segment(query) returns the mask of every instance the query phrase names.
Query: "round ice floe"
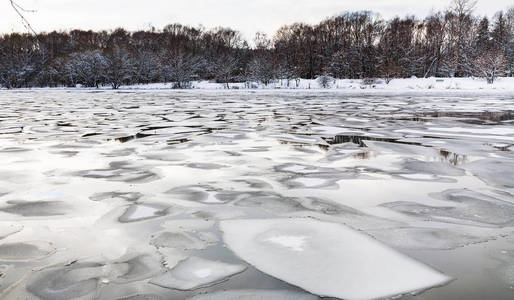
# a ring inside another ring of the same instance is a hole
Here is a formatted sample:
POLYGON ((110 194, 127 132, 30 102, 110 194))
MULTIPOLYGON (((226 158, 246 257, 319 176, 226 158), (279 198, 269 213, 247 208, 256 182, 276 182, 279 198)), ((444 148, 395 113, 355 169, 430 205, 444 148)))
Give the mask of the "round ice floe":
POLYGON ((410 171, 410 172, 434 175, 451 176, 461 176, 465 174, 464 170, 455 167, 450 164, 441 162, 436 162, 430 161, 430 162, 411 159, 402 162, 402 169, 410 171))
POLYGON ((176 195, 177 199, 199 202, 206 204, 222 204, 228 202, 230 199, 220 191, 220 190, 208 185, 199 185, 195 186, 188 186, 173 188, 165 193, 170 194, 176 195), (225 197, 220 197, 220 195, 223 196, 225 197))
POLYGON ((171 152, 164 149, 160 151, 150 152, 146 152, 140 155, 148 159, 154 160, 167 161, 173 161, 171 162, 178 161, 185 161, 188 157, 187 155, 180 153, 171 152))
POLYGON ((317 189, 338 188, 337 181, 344 179, 353 179, 358 178, 359 174, 358 170, 352 170, 343 172, 341 171, 329 173, 324 173, 306 174, 302 176, 297 176, 293 178, 289 178, 282 181, 287 187, 297 189, 305 188, 306 189, 317 188, 317 189))
POLYGON ((501 227, 514 225, 514 204, 480 193, 465 189, 454 189, 432 194, 429 196, 442 200, 447 201, 449 205, 441 206, 433 206, 412 202, 402 201, 387 203, 380 205, 401 213, 431 221, 436 221, 481 226, 496 226, 501 227))
POLYGON ((73 175, 87 178, 102 179, 113 181, 117 181, 131 183, 145 183, 153 181, 158 179, 161 177, 158 174, 151 170, 145 165, 133 165, 128 162, 124 161, 117 161, 109 163, 109 168, 103 169, 84 170, 72 173, 73 175))
POLYGON ((263 220, 232 220, 220 222, 220 227, 224 234, 224 240, 230 249, 237 255, 263 272, 309 291, 314 294, 349 299, 371 299, 391 297, 400 294, 424 289, 449 282, 448 277, 422 264, 387 247, 368 236, 353 230, 343 225, 318 221, 311 219, 265 219, 263 220))
POLYGON ((251 188, 260 189, 271 189, 272 187, 270 184, 265 181, 257 179, 236 179, 238 180, 234 180, 234 182, 243 183, 247 185, 251 188))
POLYGON ((97 290, 98 286, 98 279, 103 275, 103 265, 96 263, 77 263, 60 268, 50 268, 36 273, 33 277, 29 279, 26 285, 27 291, 40 299, 49 300, 85 299, 93 297, 97 290))
POLYGON ((118 283, 124 283, 142 280, 152 277, 160 271, 161 265, 159 261, 154 256, 146 255, 137 255, 120 259, 109 264, 104 269, 104 271, 109 270, 103 277, 110 281, 118 283))
POLYGON ((475 243, 487 241, 488 237, 481 237, 470 234, 457 232, 441 228, 411 228, 390 228, 370 231, 372 232, 369 233, 379 240, 393 247, 403 249, 423 249, 446 250, 453 249, 475 243))
POLYGON ((212 170, 225 168, 229 167, 227 165, 223 165, 214 163, 190 163, 186 165, 191 168, 208 170, 212 170))
POLYGON ((166 215, 167 211, 167 208, 159 205, 145 204, 136 204, 128 207, 123 214, 119 217, 118 221, 126 223, 131 222, 141 221, 158 217, 166 215))
POLYGON ((164 266, 169 269, 171 269, 176 266, 179 262, 187 258, 188 256, 176 249, 170 248, 159 248, 158 251, 161 256, 161 261, 164 266))
POLYGON ((210 293, 204 294, 200 294, 188 299, 192 300, 314 300, 319 299, 318 297, 305 293, 287 290, 264 290, 250 289, 248 290, 238 290, 218 291, 210 293))
POLYGON ((101 285, 110 283, 123 284, 150 278, 161 272, 161 265, 159 261, 152 256, 143 254, 139 255, 128 255, 117 260, 108 262, 83 262, 77 261, 64 265, 46 268, 35 272, 27 281, 26 286, 26 290, 40 299, 57 300, 64 299, 93 299, 101 285))
POLYGON ((71 206, 62 201, 31 201, 11 200, 7 202, 8 206, 0 207, 0 211, 18 215, 30 217, 33 216, 52 216, 65 215, 71 206))
POLYGON ((139 199, 144 195, 138 192, 105 192, 103 193, 97 193, 89 197, 91 201, 101 201, 109 199, 121 199, 127 201, 133 202, 138 200, 139 199))
POLYGON ((281 172, 287 172, 297 174, 309 174, 318 173, 322 172, 333 171, 332 169, 321 168, 314 166, 298 164, 289 163, 287 164, 280 165, 276 167, 275 166, 275 170, 281 172))
POLYGON ((288 184, 293 186, 307 188, 316 188, 323 187, 331 185, 330 181, 327 180, 322 178, 310 177, 300 177, 287 182, 289 183, 288 184))
POLYGON ((476 161, 463 165, 463 167, 471 172, 487 183, 496 186, 511 188, 514 188, 514 162, 508 160, 504 160, 484 159, 476 161))
POLYGON ((11 235, 21 231, 23 229, 23 225, 14 223, 0 222, 0 240, 5 238, 11 235))
POLYGON ((257 193, 244 198, 234 203, 237 206, 259 208, 277 213, 283 213, 294 212, 298 211, 305 210, 305 208, 300 202, 293 198, 288 197, 284 197, 280 195, 275 193, 261 192, 262 193, 257 193))
POLYGON ((160 247, 174 248, 182 250, 201 249, 206 248, 207 244, 199 239, 195 237, 191 234, 183 232, 162 232, 157 235, 151 240, 150 244, 160 247))
POLYGON ((407 180, 418 181, 437 182, 454 183, 458 181, 454 179, 446 177, 441 177, 437 175, 432 174, 414 173, 399 173, 394 175, 396 176, 396 177, 407 180))
POLYGON ((161 275, 154 278, 149 282, 162 287, 173 289, 184 290, 190 290, 211 285, 224 280, 231 276, 246 270, 246 266, 237 264, 232 264, 216 261, 212 261, 197 257, 191 257, 179 263, 176 267, 161 275))
POLYGON ((0 260, 7 261, 28 261, 43 258, 52 254, 56 249, 49 243, 47 242, 35 241, 32 242, 8 243, 0 244, 0 260))
POLYGON ((176 220, 168 221, 160 225, 167 230, 152 235, 151 244, 157 247, 174 248, 180 250, 204 249, 209 245, 218 242, 218 237, 211 232, 205 231, 209 229, 214 225, 214 221, 208 221, 201 219, 187 219, 185 220, 176 220))

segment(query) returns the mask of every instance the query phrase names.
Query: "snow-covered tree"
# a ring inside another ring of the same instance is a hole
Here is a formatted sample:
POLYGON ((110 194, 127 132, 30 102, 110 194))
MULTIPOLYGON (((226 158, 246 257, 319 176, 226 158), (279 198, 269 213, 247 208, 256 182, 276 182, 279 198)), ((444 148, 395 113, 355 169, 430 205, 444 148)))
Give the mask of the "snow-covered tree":
MULTIPOLYGON (((0 85, 6 87, 76 85, 96 86, 107 83, 116 88, 123 83, 175 82, 175 88, 189 87, 189 82, 194 79, 215 80, 223 83, 255 80, 267 84, 275 79, 286 79, 288 87, 291 80, 301 78, 312 79, 323 73, 337 78, 383 78, 387 81, 397 77, 455 76, 460 77, 476 75, 476 64, 492 49, 499 49, 507 66, 506 76, 514 76, 514 7, 497 13, 492 19, 473 15, 474 0, 454 0, 448 9, 433 13, 424 20, 411 16, 386 20, 369 11, 345 12, 315 24, 296 23, 281 27, 272 38, 260 33, 255 36, 254 47, 249 47, 239 31, 228 28, 215 28, 209 31, 204 28, 172 24, 161 30, 153 29, 130 32, 120 28, 112 31, 72 30, 68 32, 58 32, 0 35, 0 85)), ((26 14, 15 2, 9 0, 20 13, 26 14)))
POLYGON ((487 82, 491 84, 495 81, 497 77, 506 76, 507 64, 504 54, 501 50, 496 49, 492 50, 486 51, 475 60, 473 65, 473 69, 476 76, 482 77, 486 78, 487 82))
POLYGON ((162 73, 162 65, 159 60, 158 55, 151 51, 142 49, 138 49, 134 55, 134 74, 133 78, 135 82, 145 84, 157 81, 161 78, 160 74, 162 73))
POLYGON ((0 85, 1 85, 7 88, 16 88, 29 86, 33 83, 31 81, 36 77, 43 67, 46 60, 43 50, 36 48, 36 40, 31 36, 26 34, 22 35, 14 33, 15 34, 5 35, 0 43, 0 85))
POLYGON ((99 50, 94 50, 92 51, 86 51, 82 53, 73 53, 66 65, 67 73, 68 78, 74 83, 80 83, 87 87, 97 87, 104 82, 105 76, 106 60, 99 50))
POLYGON ((163 70, 165 73, 166 78, 167 78, 173 82, 173 87, 178 89, 191 88, 191 81, 192 81, 198 78, 198 73, 205 64, 201 58, 181 53, 167 58, 163 63, 164 65, 163 70))
POLYGON ((318 76, 316 80, 319 86, 323 88, 330 88, 333 84, 335 81, 336 80, 332 77, 327 75, 320 75, 322 76, 318 76))
POLYGON ((118 46, 114 46, 113 48, 109 49, 104 52, 105 68, 104 67, 105 72, 104 75, 106 83, 111 85, 113 89, 117 89, 124 83, 131 83, 134 73, 134 64, 132 58, 129 53, 126 49, 118 46))
POLYGON ((384 79, 385 83, 388 84, 395 78, 397 78, 401 77, 402 73, 402 71, 400 67, 393 61, 389 61, 383 60, 380 64, 379 68, 380 76, 380 77, 384 79))
POLYGON ((224 83, 225 88, 229 89, 229 84, 232 80, 234 78, 234 74, 237 69, 238 65, 238 59, 230 55, 225 55, 220 57, 215 61, 211 62, 211 68, 216 80, 221 83, 224 83))
POLYGON ((265 58, 259 57, 255 57, 248 65, 249 72, 251 79, 255 81, 259 81, 266 85, 272 82, 276 77, 276 73, 277 71, 270 60, 265 58))

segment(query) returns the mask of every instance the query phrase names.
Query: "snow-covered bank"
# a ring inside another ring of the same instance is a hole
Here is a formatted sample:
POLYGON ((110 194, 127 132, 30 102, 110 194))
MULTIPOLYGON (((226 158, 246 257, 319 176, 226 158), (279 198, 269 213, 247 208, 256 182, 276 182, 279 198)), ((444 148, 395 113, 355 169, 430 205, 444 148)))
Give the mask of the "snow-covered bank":
MULTIPOLYGON (((290 80, 289 82, 285 79, 276 81, 267 85, 256 83, 229 83, 230 89, 292 89, 294 90, 299 89, 303 90, 308 89, 339 90, 358 91, 362 90, 369 91, 375 90, 384 91, 431 91, 438 90, 449 91, 453 90, 466 91, 476 91, 480 90, 491 91, 499 91, 514 92, 514 77, 509 77, 499 78, 492 84, 488 84, 486 80, 482 78, 420 78, 394 79, 387 83, 382 79, 377 79, 372 83, 365 84, 363 80, 359 79, 340 79, 330 80, 327 87, 323 88, 319 80, 311 79, 290 80)), ((226 84, 207 81, 197 81, 192 83, 193 89, 201 89, 205 90, 218 89, 226 89, 226 84)), ((122 86, 122 89, 167 89, 171 88, 172 83, 153 83, 155 84, 140 85, 122 86)))
MULTIPOLYGON (((322 91, 335 91, 352 94, 394 94, 398 93, 407 94, 412 93, 435 94, 459 93, 514 94, 514 77, 509 77, 497 78, 493 84, 488 84, 486 80, 482 78, 432 78, 420 78, 394 79, 387 83, 382 79, 377 79, 371 83, 365 84, 362 79, 333 79, 329 80, 327 87, 323 88, 319 80, 313 79, 309 79, 289 80, 289 84, 286 79, 278 80, 267 85, 255 82, 229 83, 230 90, 253 91, 257 91, 261 90, 266 91, 274 90, 287 91, 309 90, 322 91)), ((172 89, 173 83, 149 83, 151 84, 129 85, 120 86, 119 90, 168 90, 172 89)), ((204 91, 213 90, 217 91, 222 90, 227 91, 226 83, 217 83, 213 81, 193 81, 189 90, 202 90, 204 91)), ((102 86, 98 88, 87 88, 79 86, 75 88, 62 87, 50 88, 40 88, 16 89, 19 90, 44 90, 49 89, 56 90, 60 89, 71 90, 112 90, 111 86, 102 86)))

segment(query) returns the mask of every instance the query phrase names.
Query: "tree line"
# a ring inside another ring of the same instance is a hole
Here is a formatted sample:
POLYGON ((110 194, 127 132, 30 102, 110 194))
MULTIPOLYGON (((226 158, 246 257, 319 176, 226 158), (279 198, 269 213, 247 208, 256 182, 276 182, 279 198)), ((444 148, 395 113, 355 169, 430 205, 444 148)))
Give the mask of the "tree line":
POLYGON ((221 83, 238 82, 260 82, 266 85, 278 79, 287 80, 287 84, 294 85, 298 78, 312 78, 325 77, 361 79, 382 78, 388 83, 392 78, 423 77, 459 77, 480 76, 492 83, 497 76, 514 76, 514 7, 496 13, 492 19, 473 15, 474 2, 468 0, 454 0, 449 8, 443 11, 435 12, 423 19, 412 16, 398 17, 387 20, 370 11, 345 12, 313 25, 298 23, 281 27, 272 37, 257 32, 251 47, 239 31, 229 28, 208 29, 177 24, 166 25, 162 30, 150 29, 131 33, 121 28, 111 31, 93 31, 75 30, 35 34, 11 33, 0 36, 0 85, 6 88, 74 86, 98 87, 107 84, 116 89, 123 84, 143 84, 157 82, 172 82, 174 88, 189 88, 193 80, 214 80, 221 83))

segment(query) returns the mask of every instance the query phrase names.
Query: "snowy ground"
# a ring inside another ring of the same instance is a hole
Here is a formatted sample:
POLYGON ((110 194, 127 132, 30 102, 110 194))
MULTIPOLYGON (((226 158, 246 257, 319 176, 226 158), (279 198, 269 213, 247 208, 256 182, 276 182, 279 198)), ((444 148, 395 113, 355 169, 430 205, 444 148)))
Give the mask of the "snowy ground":
MULTIPOLYGON (((313 79, 308 79, 290 80, 289 83, 286 79, 278 80, 267 85, 255 82, 249 83, 229 83, 230 89, 243 90, 278 90, 287 90, 291 92, 298 92, 298 90, 315 90, 327 92, 337 91, 352 94, 382 94, 389 93, 398 94, 413 93, 436 94, 460 93, 487 94, 514 94, 514 77, 497 78, 493 84, 488 84, 484 78, 422 78, 394 79, 387 84, 383 79, 377 79, 373 84, 364 84, 362 79, 339 79, 330 81, 328 86, 323 88, 317 80, 313 79)), ((121 86, 119 90, 168 90, 172 88, 172 83, 152 83, 152 84, 121 86)), ((218 83, 210 81, 193 81, 191 89, 214 90, 226 89, 226 84, 218 83)), ((80 87, 74 88, 51 88, 52 90, 61 89, 69 90, 86 89, 91 90, 94 88, 84 88, 80 87)), ((112 87, 110 85, 99 87, 99 90, 108 90, 112 87)), ((31 90, 40 90, 43 88, 35 88, 31 90)))
MULTIPOLYGON (((514 92, 514 77, 499 78, 492 84, 488 84, 484 78, 435 78, 422 78, 394 79, 387 83, 382 79, 378 79, 374 82, 369 84, 364 84, 363 80, 355 79, 339 79, 330 81, 328 86, 323 88, 317 80, 302 79, 297 82, 291 79, 288 84, 287 80, 279 80, 268 85, 253 83, 249 84, 252 88, 265 89, 322 89, 369 92, 379 92, 388 91, 392 92, 427 91, 489 91, 514 92)), ((221 89, 226 88, 221 84, 203 81, 193 83, 193 88, 204 89, 221 89)), ((243 83, 236 83, 228 85, 232 88, 241 89, 245 89, 247 85, 243 83)), ((162 86, 162 84, 157 84, 156 87, 162 86)))
POLYGON ((513 299, 514 291, 514 100, 507 84, 502 92, 476 95, 442 90, 434 94, 389 93, 351 94, 338 91, 179 91, 163 90, 127 91, 42 89, 1 91, 0 99, 0 298, 13 299, 316 299, 320 296, 350 299, 370 299, 399 296, 403 299, 513 299))

